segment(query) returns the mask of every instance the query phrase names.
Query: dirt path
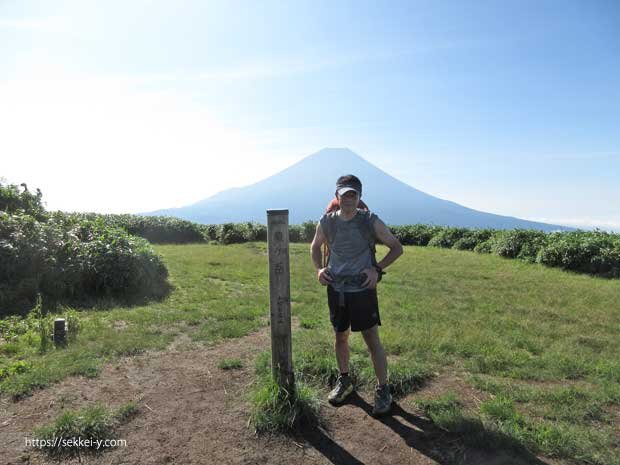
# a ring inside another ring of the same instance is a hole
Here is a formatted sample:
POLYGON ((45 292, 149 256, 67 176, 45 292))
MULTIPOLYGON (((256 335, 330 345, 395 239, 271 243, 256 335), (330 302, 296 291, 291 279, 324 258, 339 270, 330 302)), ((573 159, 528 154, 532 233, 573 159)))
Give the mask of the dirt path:
MULTIPOLYGON (((33 427, 51 422, 64 408, 77 409, 96 403, 116 408, 130 400, 138 400, 138 414, 118 430, 117 439, 126 439, 127 445, 96 455, 87 455, 65 460, 70 463, 103 464, 354 464, 442 464, 494 465, 557 464, 561 462, 518 457, 506 452, 491 453, 467 447, 456 437, 436 428, 404 399, 395 406, 393 415, 379 421, 370 415, 372 400, 370 393, 355 394, 349 403, 337 408, 325 404, 322 411, 328 422, 328 428, 306 431, 298 437, 256 437, 247 425, 249 408, 245 396, 254 378, 254 359, 259 352, 269 347, 269 332, 267 328, 242 338, 227 340, 216 346, 186 351, 153 352, 126 358, 107 365, 97 379, 71 378, 16 403, 3 398, 0 411, 0 464, 59 463, 39 452, 25 446, 25 437, 31 438, 33 427), (216 366, 222 358, 240 358, 244 368, 224 371, 216 366)), ((479 396, 457 378, 443 375, 413 395, 427 395, 447 389, 455 389, 474 399, 479 396)))

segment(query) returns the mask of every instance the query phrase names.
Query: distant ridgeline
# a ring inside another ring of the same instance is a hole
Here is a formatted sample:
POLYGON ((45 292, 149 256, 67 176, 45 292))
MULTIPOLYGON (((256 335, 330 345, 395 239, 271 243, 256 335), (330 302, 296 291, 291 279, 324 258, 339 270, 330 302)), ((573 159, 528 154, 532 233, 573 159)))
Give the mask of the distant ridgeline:
MULTIPOLYGON (((46 212, 41 203, 41 192, 31 193, 24 184, 20 186, 0 184, 0 313, 18 313, 33 306, 39 292, 50 306, 62 302, 85 303, 92 297, 107 296, 122 298, 161 298, 169 291, 166 268, 149 243, 170 244, 199 243, 231 244, 267 240, 266 226, 250 222, 205 225, 170 217, 81 213, 46 212)), ((525 229, 505 230, 457 228, 418 224, 389 227, 403 245, 429 246, 487 253, 610 278, 620 278, 620 235, 599 231, 546 232, 525 229)), ((311 242, 316 228, 316 222, 309 221, 298 225, 290 225, 289 232, 291 242, 311 242)))

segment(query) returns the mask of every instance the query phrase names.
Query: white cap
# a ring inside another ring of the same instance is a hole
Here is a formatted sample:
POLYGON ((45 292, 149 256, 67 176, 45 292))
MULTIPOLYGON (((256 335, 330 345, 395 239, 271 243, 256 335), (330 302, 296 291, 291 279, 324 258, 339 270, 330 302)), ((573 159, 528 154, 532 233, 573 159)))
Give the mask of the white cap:
POLYGON ((343 195, 347 192, 352 191, 356 192, 359 196, 360 195, 359 191, 352 187, 343 187, 337 190, 338 195, 342 196, 343 195))

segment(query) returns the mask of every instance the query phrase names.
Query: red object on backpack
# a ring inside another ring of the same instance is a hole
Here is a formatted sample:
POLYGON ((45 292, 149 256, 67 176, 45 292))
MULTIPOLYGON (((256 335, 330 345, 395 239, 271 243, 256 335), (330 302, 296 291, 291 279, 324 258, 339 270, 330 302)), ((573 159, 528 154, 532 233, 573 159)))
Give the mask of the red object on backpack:
MULTIPOLYGON (((325 214, 331 213, 340 209, 339 199, 336 196, 328 205, 325 211, 325 214)), ((328 244, 324 242, 323 257, 323 266, 326 267, 328 262, 329 252, 328 244)), ((369 211, 368 206, 360 199, 358 203, 358 208, 359 208, 365 211, 369 211)))

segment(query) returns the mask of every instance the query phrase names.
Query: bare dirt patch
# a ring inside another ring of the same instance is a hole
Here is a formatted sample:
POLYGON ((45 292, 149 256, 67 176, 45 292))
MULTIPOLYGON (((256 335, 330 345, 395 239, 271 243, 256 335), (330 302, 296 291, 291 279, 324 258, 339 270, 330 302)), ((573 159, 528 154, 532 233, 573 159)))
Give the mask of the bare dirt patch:
POLYGON ((446 391, 456 391, 466 403, 477 404, 482 394, 469 387, 458 375, 442 374, 419 391, 397 402, 391 416, 376 420, 371 415, 373 393, 354 394, 346 404, 337 408, 325 404, 322 408, 328 427, 304 431, 295 436, 256 436, 248 426, 249 408, 246 395, 254 381, 254 361, 257 354, 269 346, 269 327, 245 337, 224 341, 214 346, 182 351, 151 352, 121 359, 107 365, 97 379, 71 378, 17 402, 0 398, 0 464, 33 464, 54 463, 58 461, 25 445, 25 438, 31 438, 34 427, 49 423, 65 409, 76 409, 98 403, 115 408, 131 400, 138 402, 139 412, 118 430, 116 439, 125 439, 128 445, 100 453, 64 459, 62 463, 107 464, 349 464, 443 464, 496 465, 557 464, 561 462, 518 456, 508 451, 489 452, 465 446, 459 438, 437 428, 412 406, 412 399, 432 397, 446 391), (226 370, 218 369, 218 361, 235 357, 243 362, 242 369, 226 370))

